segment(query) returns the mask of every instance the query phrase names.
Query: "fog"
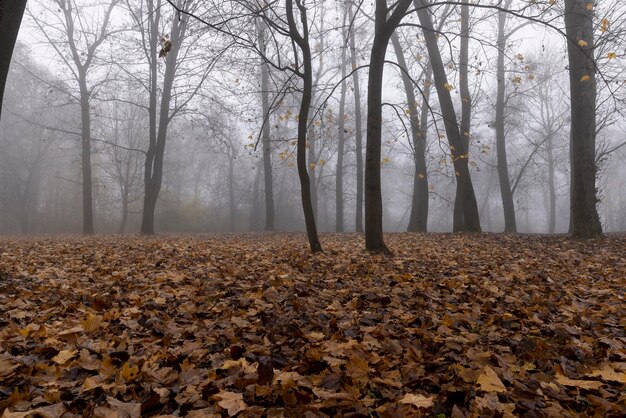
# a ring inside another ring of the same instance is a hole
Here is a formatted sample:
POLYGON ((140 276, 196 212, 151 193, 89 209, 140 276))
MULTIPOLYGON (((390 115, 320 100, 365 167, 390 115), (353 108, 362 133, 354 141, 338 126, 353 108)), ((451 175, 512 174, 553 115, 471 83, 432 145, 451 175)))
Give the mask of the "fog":
MULTIPOLYGON (((90 233, 85 230, 86 209, 91 202, 95 233, 146 233, 146 189, 155 198, 153 232, 225 232, 262 231, 266 229, 267 158, 264 165, 264 144, 270 159, 275 231, 305 230, 297 162, 297 135, 303 82, 288 69, 300 68, 304 59, 282 32, 284 7, 272 3, 264 25, 252 16, 253 2, 175 2, 189 14, 178 14, 168 1, 32 0, 24 17, 8 75, 0 125, 0 234, 90 233), (86 180, 90 182, 91 199, 86 199, 86 180), (270 115, 263 114, 265 92, 270 115), (86 166, 91 168, 91 178, 84 177, 86 166), (159 171, 159 146, 163 164, 159 171)), ((518 233, 565 233, 569 231, 571 176, 570 152, 571 120, 567 45, 559 5, 531 6, 515 1, 506 5, 517 13, 506 20, 507 39, 499 46, 504 58, 504 131, 509 175, 518 233)), ((332 1, 306 2, 311 53, 312 91, 306 147, 306 165, 311 183, 312 205, 319 232, 337 231, 337 197, 343 204, 344 231, 356 231, 358 152, 365 158, 368 105, 368 69, 374 33, 373 4, 359 8, 332 1), (337 193, 337 160, 341 161, 341 193, 337 193), (361 130, 361 149, 357 149, 357 122, 361 130), (359 100, 361 117, 357 121, 355 100, 359 100)), ((383 82, 381 173, 384 231, 406 231, 411 215, 415 178, 428 178, 428 232, 452 232, 457 177, 441 107, 430 75, 430 57, 416 16, 410 12, 396 31, 407 69, 399 69, 397 52, 389 43, 383 82), (421 116, 426 173, 417 172, 411 116, 421 116), (416 102, 408 105, 403 74, 410 76, 416 102)), ((626 231, 626 134, 624 5, 617 0, 601 2, 595 14, 597 72, 596 143, 598 210, 604 232, 626 231)), ((468 77, 471 107, 467 158, 483 231, 502 232, 505 226, 496 144, 498 9, 470 7, 468 77)), ((462 38, 459 5, 429 7, 439 34, 438 41, 456 113, 461 122, 464 99, 459 53, 462 38)))

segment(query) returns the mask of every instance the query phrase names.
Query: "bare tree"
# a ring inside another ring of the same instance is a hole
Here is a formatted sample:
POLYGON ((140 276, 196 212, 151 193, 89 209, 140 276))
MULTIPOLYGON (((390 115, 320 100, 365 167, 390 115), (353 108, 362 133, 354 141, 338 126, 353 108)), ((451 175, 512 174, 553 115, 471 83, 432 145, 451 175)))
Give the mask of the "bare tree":
POLYGON ((71 96, 80 104, 81 118, 81 157, 82 179, 83 227, 83 234, 94 234, 93 196, 93 187, 91 157, 91 143, 92 103, 95 93, 106 81, 106 77, 92 81, 91 74, 97 64, 99 49, 105 40, 115 31, 110 28, 111 15, 119 0, 111 0, 104 8, 100 21, 87 13, 82 6, 77 5, 76 0, 54 0, 54 5, 41 4, 45 11, 53 16, 54 21, 44 21, 31 12, 31 16, 78 86, 79 94, 71 96), (62 43, 58 41, 63 38, 62 43))
MULTIPOLYGON (((428 0, 416 0, 417 12, 426 43, 434 78, 435 85, 444 121, 445 128, 450 146, 457 183, 457 188, 461 189, 457 196, 461 198, 462 218, 462 231, 469 232, 481 232, 478 208, 468 164, 468 155, 465 151, 463 136, 460 129, 450 91, 451 86, 448 81, 440 51, 437 42, 437 38, 430 13, 428 0)), ((459 230, 458 220, 455 230, 459 230)))

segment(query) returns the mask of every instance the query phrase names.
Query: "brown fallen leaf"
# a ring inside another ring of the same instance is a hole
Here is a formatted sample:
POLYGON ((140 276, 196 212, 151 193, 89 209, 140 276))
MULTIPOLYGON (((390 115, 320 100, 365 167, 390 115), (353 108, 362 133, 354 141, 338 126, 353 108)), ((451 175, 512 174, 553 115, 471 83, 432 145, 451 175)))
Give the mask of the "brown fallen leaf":
POLYGON ((2 415, 2 418, 25 418, 29 417, 52 418, 60 418, 67 410, 63 403, 61 402, 55 404, 37 408, 33 410, 26 411, 20 412, 12 412, 6 409, 2 415))
POLYGON ((603 383, 599 381, 585 380, 576 380, 568 378, 565 376, 557 373, 556 380, 557 382, 565 386, 575 387, 581 389, 596 390, 603 386, 603 383))
POLYGON ((75 356, 78 352, 79 351, 75 350, 69 349, 71 350, 64 350, 60 351, 57 355, 52 358, 52 361, 60 365, 62 365, 66 363, 75 356))
POLYGON ((480 386, 481 390, 488 392, 506 392, 506 388, 494 370, 490 366, 485 366, 482 373, 478 378, 476 383, 480 386))
POLYGON ((599 377, 606 381, 611 381, 621 383, 626 383, 626 373, 622 372, 617 372, 611 364, 604 363, 601 369, 591 371, 590 373, 585 374, 585 376, 594 377, 599 377))
POLYGON ((213 396, 219 399, 218 405, 222 408, 227 410, 229 416, 231 417, 244 410, 247 409, 247 405, 243 399, 243 395, 240 393, 225 391, 223 391, 213 396))
POLYGON ((403 398, 398 401, 399 403, 412 405, 421 408, 431 408, 434 404, 434 397, 427 397, 423 395, 419 394, 407 394, 403 398))

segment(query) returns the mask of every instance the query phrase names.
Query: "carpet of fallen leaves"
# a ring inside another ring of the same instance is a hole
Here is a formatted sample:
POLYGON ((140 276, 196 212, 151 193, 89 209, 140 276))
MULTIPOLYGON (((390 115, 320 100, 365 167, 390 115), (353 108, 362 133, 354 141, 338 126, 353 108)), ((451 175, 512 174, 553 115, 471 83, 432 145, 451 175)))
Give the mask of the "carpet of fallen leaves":
POLYGON ((0 411, 3 417, 111 417, 169 416, 206 417, 239 416, 296 417, 341 416, 345 417, 626 416, 626 236, 614 236, 587 242, 561 237, 488 235, 394 234, 387 236, 395 257, 372 256, 363 251, 363 237, 352 234, 323 234, 324 254, 310 255, 304 235, 297 234, 195 236, 4 238, 0 240, 0 411))

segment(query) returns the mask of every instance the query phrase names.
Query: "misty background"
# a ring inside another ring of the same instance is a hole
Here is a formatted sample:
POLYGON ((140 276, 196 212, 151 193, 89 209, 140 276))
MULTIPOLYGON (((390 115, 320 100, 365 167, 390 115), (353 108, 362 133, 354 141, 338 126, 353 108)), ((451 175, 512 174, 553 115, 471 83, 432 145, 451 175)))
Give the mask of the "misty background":
MULTIPOLYGON (((167 75, 167 55, 160 57, 176 22, 186 21, 186 32, 180 37, 171 93, 161 187, 156 205, 154 229, 158 232, 260 231, 265 226, 264 167, 260 133, 264 118, 261 101, 262 60, 250 48, 242 48, 229 37, 188 16, 179 16, 167 2, 158 2, 158 45, 146 43, 148 1, 59 1, 65 5, 73 4, 75 55, 68 37, 67 18, 55 0, 29 1, 7 81, 0 131, 0 233, 79 233, 83 226, 83 199, 81 155, 81 87, 75 63, 94 55, 85 76, 91 131, 91 155, 94 225, 97 233, 134 233, 140 230, 144 200, 144 167, 150 139, 150 58, 155 60, 159 101, 167 75), (89 48, 103 30, 107 34, 96 48, 89 48), (105 13, 113 10, 104 29, 105 13)), ((566 41, 549 27, 510 17, 505 28, 512 33, 505 43, 506 105, 504 110, 508 168, 513 191, 518 232, 565 233, 569 227, 570 135, 569 86, 566 41)), ((371 5, 364 4, 353 20, 346 19, 345 3, 333 1, 308 2, 314 91, 308 136, 307 161, 318 228, 324 232, 335 231, 338 131, 342 124, 345 140, 342 165, 345 230, 355 231, 357 162, 357 151, 354 78, 347 77, 343 117, 340 113, 340 80, 355 68, 346 57, 346 32, 355 31, 357 66, 368 64, 373 27, 371 5)), ((471 8, 469 66, 472 112, 469 160, 483 231, 500 232, 505 228, 495 146, 497 27, 498 17, 494 10, 471 8)), ((617 31, 597 50, 598 65, 604 80, 598 83, 597 186, 600 198, 598 209, 605 232, 626 231, 626 145, 624 36, 617 31)), ((383 117, 382 180, 385 231, 406 231, 416 174, 407 100, 400 69, 388 64, 385 69, 383 117)), ((286 73, 270 67, 268 92, 274 108, 266 121, 272 131, 270 144, 276 231, 305 230, 295 158, 299 87, 286 73)), ((455 175, 435 93, 429 97, 425 155, 429 188, 428 231, 451 231, 455 191, 455 175)), ((431 11, 442 31, 439 42, 455 104, 462 102, 458 89, 459 15, 457 8, 440 6, 431 11)), ((421 31, 408 24, 397 31, 409 74, 416 81, 415 95, 422 111, 422 94, 428 86, 428 56, 421 31)), ((598 27, 599 34, 606 19, 613 29, 623 27, 624 4, 616 0, 602 2, 598 27)), ((190 2, 196 15, 208 21, 227 19, 234 11, 211 2, 190 2)), ((362 132, 365 128, 367 70, 358 69, 362 132)), ((258 37, 258 27, 234 24, 228 29, 250 40, 258 37)), ((289 43, 270 43, 267 54, 275 54, 289 43)), ((391 44, 386 59, 398 62, 391 44)))

